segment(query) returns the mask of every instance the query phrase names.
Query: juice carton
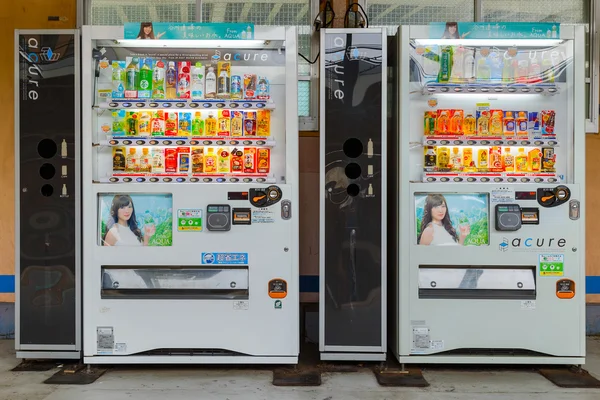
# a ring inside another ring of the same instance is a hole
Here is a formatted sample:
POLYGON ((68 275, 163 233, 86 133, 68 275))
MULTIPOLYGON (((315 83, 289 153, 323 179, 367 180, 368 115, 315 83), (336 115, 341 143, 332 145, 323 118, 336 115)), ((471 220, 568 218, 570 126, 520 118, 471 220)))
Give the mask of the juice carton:
POLYGON ((257 95, 257 99, 262 100, 269 100, 270 98, 270 86, 269 81, 266 77, 262 76, 260 76, 259 78, 258 76, 257 95))
POLYGON ((542 147, 541 172, 556 172, 555 165, 556 159, 556 155, 554 151, 554 148, 550 147, 542 147))
POLYGON ((463 110, 459 110, 455 109, 456 110, 451 110, 451 116, 449 126, 449 133, 456 135, 461 135, 463 131, 463 126, 464 114, 463 110))
POLYGON ((112 98, 125 98, 125 75, 126 65, 125 61, 112 61, 112 98))
POLYGON ((125 147, 113 147, 112 151, 113 157, 113 172, 124 172, 126 168, 126 164, 125 147))
POLYGON ((243 172, 246 173, 256 173, 256 148, 251 147, 248 147, 244 148, 244 157, 243 172))
POLYGON ((257 131, 256 116, 256 112, 254 111, 248 111, 244 112, 244 136, 256 136, 257 131))
POLYGON ((257 162, 257 172, 260 173, 269 173, 270 167, 270 149, 268 148, 260 148, 258 149, 257 162))
POLYGON ((500 146, 494 146, 489 148, 489 170, 493 172, 503 172, 502 155, 502 150, 500 146))
POLYGON ((151 136, 165 136, 165 114, 163 110, 154 110, 151 123, 151 136))
POLYGON ((517 114, 516 125, 516 135, 519 136, 523 137, 524 136, 528 136, 528 113, 525 111, 519 111, 515 114, 517 114))
POLYGON ((177 171, 178 164, 177 149, 175 148, 166 148, 165 151, 165 172, 168 173, 176 173, 177 171))
POLYGON ((113 119, 111 131, 113 136, 125 135, 126 119, 125 120, 126 114, 126 110, 113 110, 112 115, 113 119))
POLYGON ((178 63, 177 86, 177 94, 178 98, 183 99, 190 99, 191 77, 191 63, 188 61, 180 61, 178 63))
POLYGON ((477 125, 477 136, 489 136, 490 134, 489 128, 490 122, 490 108, 489 103, 478 103, 476 111, 477 125))
POLYGON ((152 112, 148 111, 140 111, 138 114, 139 118, 138 119, 138 135, 141 136, 148 136, 151 134, 151 130, 152 112))
POLYGON ((541 128, 543 136, 551 136, 555 135, 555 110, 543 110, 541 113, 541 128))
POLYGON ((192 120, 192 136, 196 137, 200 136, 204 136, 204 132, 205 124, 200 111, 196 111, 192 120))
POLYGON ((449 133, 450 123, 450 118, 451 110, 441 109, 437 111, 436 126, 436 133, 439 135, 446 135, 449 133))
POLYGON ((427 136, 431 135, 435 135, 436 129, 436 123, 437 113, 434 111, 425 111, 424 116, 424 135, 427 136))
POLYGON ((437 151, 436 147, 432 146, 425 146, 424 149, 424 170, 429 171, 435 171, 435 170, 437 166, 437 151))
POLYGON ((165 116, 165 136, 177 136, 178 132, 178 112, 168 111, 165 116))
POLYGON ((515 135, 516 131, 516 123, 513 112, 511 111, 505 111, 504 114, 503 125, 504 123, 504 136, 507 136, 512 137, 515 135))
POLYGON ((164 173, 165 171, 165 150, 162 148, 158 147, 154 147, 152 150, 152 169, 153 173, 157 174, 158 173, 164 173))
POLYGON ((190 170, 190 147, 178 147, 177 149, 178 163, 179 172, 182 173, 188 173, 190 170))
POLYGON ((234 148, 231 152, 231 173, 241 173, 243 172, 244 162, 244 153, 242 149, 234 148))
POLYGON ((218 157, 217 166, 217 172, 220 173, 229 173, 230 171, 230 156, 229 149, 225 147, 222 147, 218 149, 217 153, 218 157))
POLYGON ((489 169, 489 162, 488 149, 486 148, 480 148, 477 153, 477 167, 478 171, 483 172, 487 172, 489 169))
POLYGON ((231 114, 230 110, 219 110, 218 115, 217 132, 218 136, 230 136, 230 130, 231 114))
POLYGON ((191 126, 192 120, 191 113, 189 112, 181 112, 179 115, 178 132, 177 136, 183 136, 187 137, 191 136, 191 126))
POLYGON ((202 147, 192 147, 192 173, 203 173, 204 171, 204 148, 202 147))
POLYGON ((503 118, 504 114, 502 110, 490 110, 490 118, 489 131, 492 136, 501 136, 503 132, 503 118))
POLYGON ((533 133, 535 135, 540 133, 541 129, 539 112, 529 112, 528 127, 529 132, 533 133))
POLYGON ((450 160, 450 152, 448 147, 441 146, 443 147, 437 147, 437 167, 438 171, 449 171, 450 167, 449 168, 450 160))
POLYGON ((217 169, 217 157, 214 152, 214 148, 212 147, 208 147, 204 159, 204 173, 216 173, 217 169))
POLYGON ((138 136, 138 113, 136 112, 127 111, 126 114, 125 132, 127 136, 138 136))
POLYGON ((205 135, 208 136, 216 136, 217 134, 217 120, 214 115, 214 112, 209 111, 207 119, 205 121, 205 135))
POLYGON ((503 170, 506 172, 514 172, 515 168, 515 157, 512 155, 510 147, 506 147, 504 153, 502 154, 503 162, 503 170))
POLYGON ((467 136, 472 136, 477 135, 477 130, 476 119, 473 115, 472 113, 467 114, 467 115, 464 120, 463 127, 463 134, 467 136))
POLYGON ((528 167, 529 171, 534 172, 540 172, 541 168, 542 156, 542 152, 537 148, 533 148, 535 149, 529 151, 527 156, 528 162, 528 167))
POLYGON ((270 136, 270 110, 257 110, 257 136, 270 136))
POLYGON ((473 157, 473 149, 469 147, 463 149, 463 157, 462 161, 463 165, 463 170, 466 172, 470 172, 475 170, 475 165, 473 157))
POLYGON ((232 116, 231 121, 231 136, 242 136, 243 134, 243 115, 242 111, 231 111, 232 116))
POLYGON ((258 80, 256 75, 254 74, 245 74, 244 77, 244 86, 243 95, 244 99, 255 99, 256 97, 256 93, 258 80))

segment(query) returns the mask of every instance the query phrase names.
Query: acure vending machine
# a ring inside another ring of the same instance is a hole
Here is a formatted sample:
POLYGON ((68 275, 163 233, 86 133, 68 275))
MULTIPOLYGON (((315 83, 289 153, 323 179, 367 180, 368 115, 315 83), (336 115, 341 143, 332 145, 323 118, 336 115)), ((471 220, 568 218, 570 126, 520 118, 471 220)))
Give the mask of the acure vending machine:
POLYGON ((82 30, 83 166, 84 363, 297 363, 299 348, 298 265, 298 211, 297 36, 295 28, 270 28, 230 25, 221 40, 198 39, 184 40, 204 28, 178 25, 163 29, 157 23, 134 26, 133 40, 128 33, 132 26, 118 27, 85 26, 82 30), (137 33, 153 30, 154 40, 136 40, 137 33), (180 38, 168 37, 179 28, 184 30, 180 38))
POLYGON ((397 104, 399 133, 393 169, 398 214, 396 235, 390 242, 396 265, 394 308, 395 334, 391 342, 394 353, 402 363, 488 363, 583 364, 585 355, 585 266, 584 201, 585 197, 584 28, 543 23, 530 24, 444 23, 399 28, 397 104))

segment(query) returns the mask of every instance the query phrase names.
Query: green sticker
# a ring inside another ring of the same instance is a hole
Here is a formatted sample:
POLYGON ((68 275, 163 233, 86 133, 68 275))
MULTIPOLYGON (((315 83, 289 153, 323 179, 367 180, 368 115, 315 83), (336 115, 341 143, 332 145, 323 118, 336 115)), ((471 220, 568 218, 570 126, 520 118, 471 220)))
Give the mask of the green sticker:
POLYGON ((539 270, 541 276, 564 276, 564 254, 539 254, 539 270))
POLYGON ((202 231, 202 209, 179 209, 177 214, 178 216, 178 231, 183 232, 195 232, 202 231))
POLYGON ((280 300, 275 300, 274 304, 274 308, 277 309, 282 309, 282 301, 280 300))

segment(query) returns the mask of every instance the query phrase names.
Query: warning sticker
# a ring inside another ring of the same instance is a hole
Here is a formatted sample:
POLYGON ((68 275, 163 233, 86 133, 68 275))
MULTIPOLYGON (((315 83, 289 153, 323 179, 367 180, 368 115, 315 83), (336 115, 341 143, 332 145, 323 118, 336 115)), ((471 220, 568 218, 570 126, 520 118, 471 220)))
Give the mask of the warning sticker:
POLYGON ((541 276, 564 276, 564 254, 539 254, 539 270, 541 276))
POLYGON ((430 349, 431 345, 430 339, 429 328, 427 327, 413 327, 413 335, 412 348, 411 353, 424 353, 430 349))
POLYGON ((275 221, 275 213, 268 208, 260 208, 252 211, 252 224, 263 223, 274 223, 275 221))

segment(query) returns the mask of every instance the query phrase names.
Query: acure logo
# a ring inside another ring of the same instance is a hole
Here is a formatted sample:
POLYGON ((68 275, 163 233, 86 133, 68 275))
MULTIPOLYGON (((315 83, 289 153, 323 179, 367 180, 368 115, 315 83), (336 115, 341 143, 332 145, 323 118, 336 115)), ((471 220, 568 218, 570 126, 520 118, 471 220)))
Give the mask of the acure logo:
POLYGON ((566 246, 567 242, 565 238, 530 238, 532 237, 524 238, 514 238, 510 239, 505 237, 504 236, 502 241, 499 245, 499 249, 504 252, 508 251, 509 248, 521 249, 532 248, 563 248, 566 246))

